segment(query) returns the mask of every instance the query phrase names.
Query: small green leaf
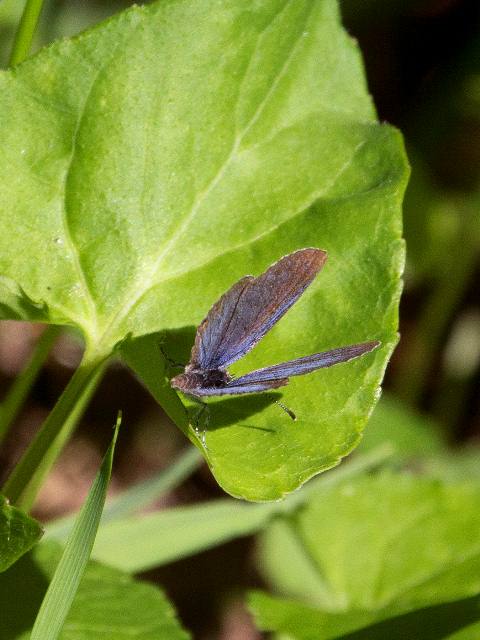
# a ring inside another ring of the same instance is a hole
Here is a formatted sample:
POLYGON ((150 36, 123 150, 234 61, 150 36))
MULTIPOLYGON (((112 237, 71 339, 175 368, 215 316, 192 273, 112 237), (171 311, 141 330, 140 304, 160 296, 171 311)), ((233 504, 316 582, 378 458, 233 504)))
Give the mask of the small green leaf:
POLYGON ((450 484, 430 479, 384 472, 378 476, 359 478, 318 494, 295 516, 282 523, 277 522, 266 532, 262 545, 262 566, 269 579, 284 595, 301 600, 270 600, 270 596, 254 596, 254 606, 261 628, 287 633, 292 632, 292 621, 299 625, 298 638, 307 638, 313 621, 325 630, 323 638, 335 638, 373 624, 427 607, 475 596, 480 592, 480 487, 470 484, 450 484), (305 620, 305 635, 299 622, 305 620))
POLYGON ((27 515, 19 509, 10 505, 4 496, 0 496, 0 572, 4 571, 14 563, 34 545, 38 541, 44 532, 39 522, 27 515))
POLYGON ((56 640, 59 636, 78 588, 79 584, 87 565, 94 542, 105 500, 111 473, 115 445, 121 418, 119 414, 113 439, 103 461, 100 469, 90 490, 88 497, 78 516, 74 527, 67 541, 64 552, 53 577, 39 611, 31 635, 31 640, 56 640))
MULTIPOLYGON (((90 561, 87 567, 60 636, 60 640, 132 640, 188 640, 189 634, 181 629, 171 605, 161 590, 149 584, 134 580, 131 576, 114 569, 90 561)), ((0 577, 0 637, 4 640, 29 640, 30 631, 40 604, 62 554, 62 550, 57 544, 50 542, 40 544, 0 577)))
MULTIPOLYGON (((281 256, 306 245, 328 250, 330 258, 321 275, 284 319, 239 366, 246 370, 337 346, 374 339, 382 340, 382 348, 358 360, 291 381, 283 397, 299 418, 295 425, 267 396, 213 402, 206 457, 217 480, 231 494, 253 500, 277 500, 319 472, 335 465, 356 446, 375 401, 386 364, 397 339, 397 311, 404 256, 400 212, 408 171, 401 138, 395 130, 378 122, 368 93, 358 47, 342 29, 336 0, 247 0, 163 1, 133 8, 76 38, 57 43, 0 77, 0 147, 2 151, 0 207, 0 273, 8 287, 0 287, 0 301, 4 316, 75 325, 83 331, 90 357, 101 359, 130 335, 125 358, 171 413, 175 400, 164 390, 157 394, 160 353, 156 343, 147 369, 142 361, 145 335, 167 332, 166 348, 177 341, 190 348, 194 330, 214 301, 236 280, 248 273, 258 274, 281 256)), ((177 397, 178 424, 196 441, 192 425, 177 397)))

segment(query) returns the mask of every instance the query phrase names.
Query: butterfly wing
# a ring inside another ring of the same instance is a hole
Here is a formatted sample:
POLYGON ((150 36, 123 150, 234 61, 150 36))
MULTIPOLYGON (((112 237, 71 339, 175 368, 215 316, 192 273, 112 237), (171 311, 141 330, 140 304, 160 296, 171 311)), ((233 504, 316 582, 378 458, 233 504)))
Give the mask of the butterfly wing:
POLYGON ((320 368, 329 367, 338 363, 345 362, 369 352, 378 347, 380 343, 377 341, 363 343, 339 348, 328 351, 307 356, 276 365, 256 370, 243 376, 233 379, 226 387, 228 390, 229 385, 244 386, 256 385, 277 380, 305 374, 320 368))
POLYGON ((276 389, 287 384, 289 379, 276 379, 259 382, 252 382, 242 385, 237 385, 235 379, 229 384, 223 387, 197 387, 193 390, 187 391, 185 392, 196 397, 212 397, 228 395, 238 395, 262 392, 264 391, 276 389))
POLYGON ((191 367, 203 369, 215 369, 224 368, 250 351, 296 301, 322 268, 326 260, 326 252, 313 248, 306 248, 287 255, 274 264, 258 277, 246 276, 231 287, 213 306, 205 319, 198 328, 190 360, 191 367))

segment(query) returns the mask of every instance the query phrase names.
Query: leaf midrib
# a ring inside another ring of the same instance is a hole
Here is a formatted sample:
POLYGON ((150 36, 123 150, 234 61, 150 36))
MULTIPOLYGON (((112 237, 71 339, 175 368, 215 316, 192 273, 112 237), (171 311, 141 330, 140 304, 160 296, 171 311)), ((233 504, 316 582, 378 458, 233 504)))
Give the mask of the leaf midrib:
MULTIPOLYGON (((199 195, 188 213, 156 259, 144 281, 147 283, 138 295, 138 283, 134 282, 130 290, 124 296, 129 302, 117 312, 105 329, 102 340, 108 348, 114 345, 108 343, 116 340, 112 335, 128 316, 133 309, 150 289, 158 284, 158 272, 163 260, 170 250, 178 241, 195 217, 204 201, 222 179, 232 162, 238 155, 242 142, 247 134, 256 123, 275 92, 279 84, 287 72, 296 52, 298 46, 302 39, 301 33, 310 19, 314 3, 311 3, 309 12, 305 19, 305 23, 293 43, 290 51, 283 64, 276 75, 269 89, 257 107, 253 115, 245 127, 235 138, 230 152, 208 185, 199 195)), ((292 0, 288 1, 282 8, 280 14, 291 4, 292 0)))
MULTIPOLYGON (((98 329, 99 325, 96 304, 89 286, 87 278, 82 266, 79 252, 72 235, 68 221, 70 207, 68 193, 68 185, 76 153, 78 137, 87 112, 87 106, 90 99, 99 79, 105 70, 109 65, 120 45, 120 40, 112 49, 111 57, 99 67, 95 73, 79 112, 79 117, 72 135, 71 152, 65 172, 63 186, 62 226, 65 240, 69 248, 73 263, 87 306, 89 315, 86 319, 86 324, 90 331, 88 337, 94 341, 98 336, 98 329)), ((77 323, 82 326, 81 321, 77 323)), ((86 326, 84 330, 86 333, 86 326)))

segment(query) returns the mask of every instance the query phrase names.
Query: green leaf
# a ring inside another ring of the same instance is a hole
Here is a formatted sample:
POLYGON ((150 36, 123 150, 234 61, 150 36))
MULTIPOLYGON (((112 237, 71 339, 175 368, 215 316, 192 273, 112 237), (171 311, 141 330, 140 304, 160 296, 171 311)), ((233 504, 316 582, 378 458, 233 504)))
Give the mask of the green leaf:
POLYGON ((5 570, 14 563, 33 546, 42 535, 43 530, 39 522, 27 515, 19 509, 10 505, 4 496, 0 496, 0 572, 5 570))
MULTIPOLYGON (((161 590, 149 584, 134 580, 126 574, 90 561, 84 575, 60 636, 60 640, 102 640, 113 638, 121 640, 186 640, 190 637, 179 625, 172 607, 161 590)), ((7 572, 0 577, 0 637, 4 640, 27 640, 30 636, 30 630, 43 597, 63 551, 57 544, 50 542, 38 545, 31 554, 26 555, 7 572)))
POLYGON ((64 552, 43 600, 32 630, 31 640, 56 640, 60 634, 88 562, 94 542, 103 508, 110 479, 115 446, 121 419, 119 414, 116 426, 114 436, 85 502, 76 520, 75 525, 67 541, 64 552))
MULTIPOLYGON (((174 0, 131 9, 79 37, 58 43, 0 77, 0 145, 5 161, 0 165, 2 228, 0 270, 8 286, 0 298, 6 316, 77 325, 83 331, 91 357, 106 355, 129 335, 132 339, 124 349, 126 359, 162 401, 168 392, 157 392, 160 354, 155 337, 148 368, 142 360, 145 336, 167 330, 166 349, 175 341, 191 347, 193 330, 219 295, 245 273, 257 274, 281 256, 301 246, 319 246, 331 256, 323 272, 298 304, 240 365, 245 370, 332 347, 377 338, 383 348, 356 361, 292 381, 283 395, 300 420, 294 425, 267 396, 213 403, 206 457, 218 481, 231 494, 254 500, 276 500, 319 472, 333 466, 355 446, 377 396, 385 365, 396 341, 397 309, 403 260, 400 209, 407 173, 401 138, 394 129, 378 123, 368 94, 357 45, 341 29, 336 1, 235 0, 198 2, 174 0)), ((195 440, 191 424, 180 405, 178 424, 195 440)))
POLYGON ((270 596, 260 592, 253 592, 249 598, 249 603, 261 627, 265 629, 280 629, 294 640, 327 640, 335 638, 346 640, 406 640, 477 640, 480 626, 478 622, 480 615, 480 599, 476 597, 421 609, 376 623, 370 624, 371 620, 375 618, 375 613, 366 611, 360 612, 353 611, 348 614, 351 627, 368 625, 357 631, 344 633, 341 629, 345 626, 346 615, 322 612, 316 609, 283 599, 270 596))
MULTIPOLYGON (((302 490, 291 495, 281 502, 259 504, 244 504, 232 499, 215 501, 205 504, 174 508, 154 513, 107 522, 101 526, 92 553, 93 557, 107 564, 132 573, 138 573, 185 557, 242 536, 254 534, 263 528, 276 516, 294 511, 307 501, 310 493, 332 486, 382 464, 391 452, 384 447, 380 447, 319 477, 302 490)), ((54 524, 51 529, 47 527, 46 535, 61 540, 65 532, 54 524)))
POLYGON ((140 518, 133 518, 107 523, 100 531, 92 554, 95 559, 130 573, 144 571, 218 545, 241 536, 251 535, 261 529, 279 509, 275 504, 261 505, 250 505, 227 499, 197 506, 181 507, 148 515, 140 518))
MULTIPOLYGON (((414 459, 434 458, 439 454, 447 452, 447 442, 443 435, 441 426, 431 419, 412 410, 396 398, 388 394, 384 394, 374 410, 369 422, 368 428, 358 448, 358 452, 364 452, 387 442, 391 444, 395 453, 395 459, 410 462, 414 459)), ((449 456, 453 455, 448 451, 449 456)))
POLYGON ((253 596, 253 606, 261 628, 287 633, 292 632, 292 624, 298 625, 297 638, 308 638, 314 623, 325 632, 322 638, 336 638, 376 623, 421 609, 474 596, 480 592, 480 487, 472 484, 450 484, 431 479, 391 473, 384 473, 378 476, 358 478, 318 494, 293 518, 272 524, 262 541, 260 566, 277 589, 291 599, 273 598, 267 595, 253 596))

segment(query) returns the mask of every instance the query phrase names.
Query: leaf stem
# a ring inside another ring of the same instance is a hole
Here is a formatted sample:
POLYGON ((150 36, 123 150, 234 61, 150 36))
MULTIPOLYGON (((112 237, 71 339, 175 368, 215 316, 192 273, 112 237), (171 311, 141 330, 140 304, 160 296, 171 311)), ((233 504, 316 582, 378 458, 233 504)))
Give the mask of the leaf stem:
POLYGON ((457 238, 444 262, 442 271, 418 321, 416 334, 412 343, 412 348, 399 371, 395 382, 396 390, 400 397, 413 406, 417 405, 420 401, 442 340, 455 310, 461 300, 473 274, 478 246, 478 224, 477 220, 478 210, 475 206, 470 209, 458 212, 465 218, 457 238))
POLYGON ((25 7, 19 24, 15 36, 11 54, 9 62, 9 66, 13 66, 24 60, 28 55, 32 42, 42 8, 44 0, 26 0, 25 7))
POLYGON ((0 407, 0 445, 5 438, 9 430, 17 416, 49 353, 55 341, 61 330, 59 326, 48 325, 37 341, 30 359, 23 371, 19 374, 9 390, 0 407))
POLYGON ((107 364, 107 358, 91 360, 85 356, 83 361, 72 377, 56 404, 39 431, 29 446, 3 487, 3 493, 13 503, 27 510, 31 507, 41 484, 61 452, 65 443, 72 433, 101 378, 107 364))

